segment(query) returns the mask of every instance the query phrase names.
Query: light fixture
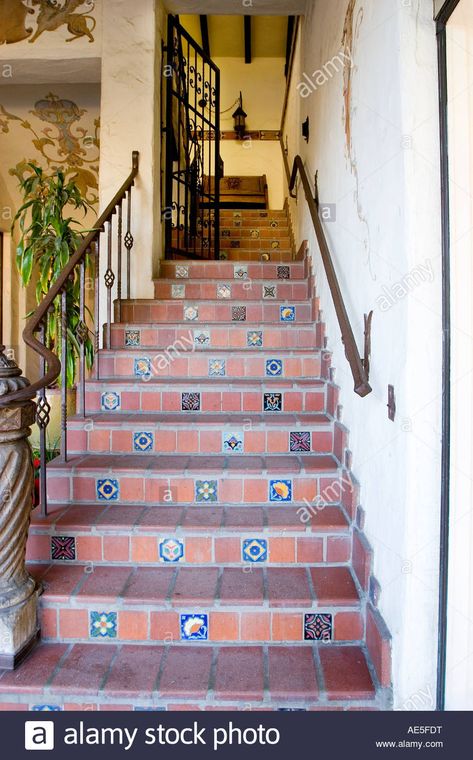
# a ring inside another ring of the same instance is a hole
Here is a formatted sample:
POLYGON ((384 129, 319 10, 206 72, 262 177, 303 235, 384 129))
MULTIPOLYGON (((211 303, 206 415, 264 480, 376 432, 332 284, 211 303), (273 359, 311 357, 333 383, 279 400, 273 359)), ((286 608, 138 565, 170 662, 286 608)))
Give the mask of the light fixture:
POLYGON ((234 120, 234 130, 237 136, 237 139, 243 139, 245 135, 246 127, 246 121, 247 113, 243 110, 242 99, 242 93, 240 92, 239 100, 239 104, 232 116, 234 120))

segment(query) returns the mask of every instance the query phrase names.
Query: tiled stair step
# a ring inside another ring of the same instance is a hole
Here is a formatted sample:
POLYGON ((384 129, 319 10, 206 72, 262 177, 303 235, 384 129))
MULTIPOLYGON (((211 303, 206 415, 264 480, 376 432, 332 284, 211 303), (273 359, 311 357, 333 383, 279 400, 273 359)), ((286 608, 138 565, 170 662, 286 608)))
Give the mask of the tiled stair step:
MULTIPOLYGON (((324 419, 323 415, 281 415, 276 418, 262 415, 201 415, 197 414, 181 415, 129 414, 111 411, 85 418, 70 418, 68 426, 68 450, 70 454, 85 452, 133 453, 138 452, 171 453, 177 451, 181 453, 236 454, 246 453, 271 454, 282 454, 296 451, 304 455, 312 453, 326 453, 334 451, 333 423, 329 421, 320 424, 318 418, 324 419)), ((115 397, 110 398, 115 404, 115 397)))
POLYGON ((263 231, 270 235, 276 237, 280 234, 290 236, 290 228, 287 216, 283 217, 273 218, 269 217, 263 218, 256 218, 244 217, 240 219, 227 216, 220 219, 220 235, 226 230, 233 232, 240 232, 246 231, 248 235, 253 230, 257 230, 261 233, 263 231))
MULTIPOLYGON (((169 358, 155 351, 150 353, 142 347, 136 348, 127 347, 116 350, 104 350, 100 352, 100 373, 102 378, 108 376, 135 376, 135 372, 141 365, 135 363, 145 358, 151 363, 153 376, 167 377, 216 378, 226 377, 231 382, 239 378, 263 378, 270 377, 320 379, 322 366, 322 351, 314 349, 306 350, 296 349, 292 351, 280 352, 274 358, 270 351, 254 353, 250 351, 214 352, 211 359, 201 353, 187 351, 169 358)), ((323 359, 326 364, 330 356, 323 352, 323 359)))
POLYGON ((142 346, 167 351, 170 357, 174 359, 178 355, 199 350, 241 349, 256 352, 261 348, 267 349, 322 348, 324 341, 324 324, 297 323, 259 324, 253 325, 245 322, 220 324, 188 322, 179 324, 154 325, 149 305, 138 305, 135 313, 130 316, 130 324, 113 324, 111 330, 112 348, 123 348, 126 342, 135 342, 138 347, 142 346))
POLYGON ((227 208, 220 209, 219 216, 220 220, 227 218, 240 218, 245 219, 258 218, 262 219, 266 218, 283 219, 287 219, 287 211, 285 208, 281 209, 248 209, 244 207, 233 209, 225 209, 227 208))
POLYGON ((220 566, 204 567, 174 567, 170 566, 150 567, 70 565, 38 564, 28 565, 29 571, 44 588, 41 597, 42 619, 42 638, 46 640, 84 640, 142 642, 188 641, 190 637, 182 629, 186 616, 201 615, 206 629, 205 641, 238 642, 298 641, 310 647, 314 639, 328 641, 361 641, 364 634, 363 605, 348 567, 256 567, 252 568, 220 566), (102 614, 107 618, 105 630, 94 624, 102 614))
POLYGON ((262 250, 258 251, 254 250, 237 249, 229 248, 226 246, 220 246, 220 258, 232 261, 241 261, 246 262, 263 261, 267 260, 276 263, 289 263, 294 260, 294 253, 291 251, 284 251, 279 249, 273 250, 262 250))
POLYGON ((294 323, 298 324, 312 322, 314 318, 312 303, 308 301, 291 304, 285 304, 269 302, 241 303, 237 304, 220 300, 195 303, 184 300, 142 300, 121 301, 121 321, 150 321, 154 323, 187 322, 190 327, 203 323, 230 323, 240 328, 243 323, 252 325, 256 323, 279 323, 283 326, 294 323))
POLYGON ((237 227, 230 225, 220 229, 220 245, 228 245, 228 241, 236 240, 241 242, 241 247, 258 248, 257 242, 263 243, 269 241, 270 245, 277 241, 281 248, 292 249, 292 241, 288 225, 280 225, 273 227, 268 223, 264 225, 257 224, 252 226, 248 225, 237 227))
POLYGON ((206 564, 213 562, 229 565, 249 565, 248 552, 256 538, 257 559, 266 557, 265 564, 336 564, 348 562, 351 557, 351 529, 343 508, 331 506, 309 516, 309 520, 303 522, 296 508, 278 505, 273 507, 200 507, 197 511, 194 507, 96 506, 75 506, 51 505, 46 519, 34 512, 27 547, 27 559, 31 562, 41 562, 110 564, 116 562, 123 564, 158 565, 174 555, 167 553, 168 548, 175 552, 178 564, 206 564), (167 546, 171 541, 182 546, 167 546))
POLYGON ((5 709, 32 709, 47 705, 54 709, 79 710, 147 709, 230 710, 266 709, 274 710, 298 707, 302 709, 385 709, 385 697, 378 685, 364 647, 349 645, 328 645, 314 643, 311 647, 290 645, 222 646, 202 645, 195 641, 187 644, 156 645, 92 644, 41 644, 17 670, 0 674, 0 699, 5 709))
POLYGON ((267 252, 273 254, 281 253, 282 254, 293 254, 292 245, 289 237, 283 237, 278 234, 276 234, 271 237, 261 237, 254 239, 242 236, 237 238, 227 237, 221 237, 220 242, 220 251, 224 250, 235 251, 237 255, 241 252, 243 255, 247 253, 257 253, 267 252))
POLYGON ((329 400, 326 385, 318 380, 305 381, 301 377, 294 381, 279 378, 249 379, 241 378, 226 382, 220 378, 201 378, 198 383, 192 378, 178 378, 173 381, 168 377, 159 377, 152 375, 148 381, 138 378, 117 378, 86 382, 86 408, 90 414, 113 405, 118 405, 122 411, 162 412, 181 412, 185 414, 192 411, 211 412, 252 412, 272 414, 283 412, 334 412, 329 407, 329 400))
POLYGON ((154 282, 156 299, 173 299, 182 298, 204 301, 217 299, 221 302, 226 300, 241 301, 265 300, 271 302, 285 302, 306 300, 309 296, 307 280, 275 280, 255 281, 245 280, 239 281, 232 279, 226 282, 218 280, 198 280, 194 278, 177 283, 175 279, 162 279, 154 282))
POLYGON ((190 279, 222 279, 222 282, 230 281, 255 280, 301 280, 308 276, 308 266, 306 261, 288 262, 281 266, 276 262, 268 262, 254 261, 250 262, 224 261, 211 261, 179 260, 181 261, 162 261, 160 265, 160 276, 185 282, 190 279))

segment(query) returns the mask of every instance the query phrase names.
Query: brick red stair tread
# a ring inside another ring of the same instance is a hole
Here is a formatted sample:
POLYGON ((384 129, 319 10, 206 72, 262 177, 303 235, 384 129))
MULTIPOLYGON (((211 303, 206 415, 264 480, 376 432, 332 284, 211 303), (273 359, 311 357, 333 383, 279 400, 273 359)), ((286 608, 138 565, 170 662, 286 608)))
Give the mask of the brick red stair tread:
POLYGON ((362 648, 351 646, 222 646, 190 645, 167 646, 155 645, 104 645, 87 643, 70 645, 56 644, 41 644, 16 671, 0 673, 0 695, 32 704, 42 701, 61 704, 82 697, 94 697, 102 707, 124 698, 158 705, 160 700, 188 699, 226 702, 266 702, 270 709, 293 701, 305 705, 350 700, 375 701, 376 692, 362 648), (321 658, 318 664, 316 654, 321 658))
POLYGON ((76 473, 82 471, 96 471, 103 472, 105 477, 117 472, 133 472, 141 475, 143 471, 154 472, 182 473, 183 472, 196 473, 196 477, 203 477, 209 473, 228 473, 257 472, 299 474, 306 472, 333 472, 338 470, 339 465, 335 457, 331 455, 305 454, 300 456, 287 454, 267 456, 241 455, 228 455, 204 456, 184 454, 165 455, 123 454, 87 454, 70 458, 67 462, 53 460, 48 466, 51 472, 64 471, 68 473, 76 473))
POLYGON ((218 379, 214 377, 203 377, 199 378, 159 376, 153 375, 148 379, 144 380, 130 376, 121 376, 103 377, 99 380, 86 380, 86 389, 93 388, 97 386, 113 387, 118 386, 124 388, 148 386, 165 386, 164 390, 173 389, 171 390, 182 389, 186 390, 190 388, 195 391, 196 384, 206 387, 204 391, 224 391, 256 388, 258 392, 262 392, 269 386, 273 386, 277 389, 296 389, 300 387, 318 389, 323 388, 326 384, 323 380, 303 378, 286 379, 279 377, 256 377, 252 378, 238 377, 218 379))
POLYGON ((54 565, 46 564, 27 565, 43 586, 42 603, 52 604, 68 602, 75 606, 95 604, 99 606, 105 604, 121 607, 136 604, 152 604, 192 609, 219 606, 259 606, 300 608, 348 606, 353 607, 359 605, 360 599, 348 568, 340 567, 307 568, 303 567, 252 567, 249 573, 247 567, 195 566, 176 566, 138 567, 114 565, 98 566, 91 573, 88 565, 54 565), (330 596, 322 594, 319 584, 311 585, 311 581, 319 573, 331 590, 330 596))
POLYGON ((226 427, 236 429, 249 422, 259 426, 263 424, 280 428, 290 425, 292 431, 303 425, 327 427, 333 423, 332 418, 326 414, 315 414, 311 412, 286 413, 282 412, 274 416, 253 412, 248 412, 244 414, 237 412, 210 412, 205 414, 189 412, 185 414, 173 412, 166 413, 136 412, 122 412, 95 412, 84 418, 79 415, 69 417, 69 424, 74 427, 88 425, 92 419, 94 425, 113 425, 119 427, 136 424, 169 425, 173 427, 200 424, 207 426, 214 425, 220 430, 226 427))
POLYGON ((85 531, 92 534, 108 530, 116 531, 121 529, 128 532, 137 533, 166 529, 192 531, 206 530, 210 527, 239 531, 243 528, 249 532, 285 529, 285 534, 292 531, 333 532, 348 532, 349 523, 343 511, 338 506, 329 506, 311 515, 308 521, 301 522, 299 508, 282 505, 260 507, 244 506, 211 507, 203 506, 178 507, 163 506, 155 507, 111 505, 106 506, 88 505, 77 506, 52 504, 47 517, 43 518, 38 510, 33 511, 31 529, 33 533, 44 531, 53 534, 63 534, 69 531, 85 531))

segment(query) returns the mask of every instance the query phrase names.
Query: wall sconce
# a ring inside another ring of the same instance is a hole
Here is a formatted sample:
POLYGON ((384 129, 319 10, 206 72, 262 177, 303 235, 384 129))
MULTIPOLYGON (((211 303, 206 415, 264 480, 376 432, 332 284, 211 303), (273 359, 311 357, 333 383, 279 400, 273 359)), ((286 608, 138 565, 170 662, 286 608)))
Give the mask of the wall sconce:
POLYGON ((234 130, 237 136, 237 139, 243 139, 246 131, 246 121, 247 113, 243 110, 242 101, 242 93, 240 92, 239 100, 239 104, 232 116, 234 120, 234 130))
POLYGON ((302 135, 304 139, 308 144, 309 141, 310 130, 309 126, 310 122, 309 121, 309 117, 307 117, 305 121, 302 124, 302 135))

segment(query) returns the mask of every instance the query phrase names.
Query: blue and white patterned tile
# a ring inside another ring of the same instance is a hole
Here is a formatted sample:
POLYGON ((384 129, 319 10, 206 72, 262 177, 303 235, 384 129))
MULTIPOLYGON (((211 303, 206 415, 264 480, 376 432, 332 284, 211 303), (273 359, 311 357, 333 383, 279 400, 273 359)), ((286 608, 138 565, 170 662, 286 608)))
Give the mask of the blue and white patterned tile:
POLYGON ((209 629, 208 624, 208 613, 196 613, 184 614, 180 613, 180 632, 182 641, 208 640, 209 629))
POLYGON ((151 374, 151 362, 149 358, 145 357, 134 359, 134 375, 137 377, 144 377, 149 378, 151 374))
POLYGON ((242 542, 242 562, 259 563, 267 561, 268 557, 268 543, 266 539, 252 538, 254 539, 244 539, 242 542))
POLYGON ((247 331, 247 347, 263 347, 263 331, 247 331))
POLYGON ((270 480, 269 485, 269 502, 292 502, 292 480, 280 479, 278 480, 270 480))
POLYGON ((175 270, 175 274, 176 278, 181 279, 190 277, 189 276, 189 266, 187 265, 176 265, 175 270))
POLYGON ((64 708, 62 706, 51 704, 40 704, 36 705, 32 705, 31 710, 32 711, 41 711, 48 712, 63 711, 64 708))
POLYGON ((175 538, 164 538, 159 540, 159 558, 161 562, 168 563, 177 563, 185 558, 185 548, 184 543, 182 540, 175 538))
POLYGON ((221 283, 217 285, 217 298, 220 299, 230 299, 231 297, 231 286, 228 284, 221 283))
POLYGON ((125 330, 125 336, 124 343, 125 347, 139 347, 141 344, 141 331, 134 329, 125 330))
POLYGON ((181 299, 185 298, 186 288, 185 284, 181 283, 173 283, 171 289, 171 297, 174 299, 181 299))
POLYGON ((101 411, 116 411, 120 410, 121 404, 121 393, 112 391, 101 393, 101 411))
POLYGON ((198 321, 199 315, 199 309, 197 305, 189 305, 184 308, 184 321, 198 321))
POLYGON ((283 364, 282 360, 276 359, 270 359, 266 361, 266 376, 270 377, 283 376, 283 364))
POLYGON ((211 341, 210 330, 194 330, 193 333, 194 346, 206 346, 210 345, 211 341))
POLYGON ((223 359, 209 359, 209 368, 208 373, 210 377, 222 377, 226 375, 226 361, 223 359))
POLYGON ((244 453, 244 432, 230 432, 223 431, 222 436, 222 447, 223 453, 231 454, 236 453, 244 453))
POLYGON ((280 322, 296 322, 296 306, 280 306, 280 322))
POLYGON ((117 612, 104 612, 90 611, 90 638, 109 639, 115 639, 117 636, 117 612))
POLYGON ((120 491, 118 479, 105 478, 96 480, 96 496, 99 501, 118 501, 120 491))
POLYGON ((218 484, 216 480, 196 480, 195 485, 195 501, 198 503, 214 503, 218 501, 218 484))
POLYGON ((246 265, 236 264, 238 265, 234 265, 234 279, 239 280, 244 279, 248 279, 248 266, 246 265))
POLYGON ((283 394, 279 392, 269 392, 263 394, 263 412, 283 412, 283 394))
POLYGON ((137 432, 133 433, 133 451, 141 453, 149 452, 154 450, 154 432, 149 432, 144 431, 142 432, 137 432))
POLYGON ((333 631, 333 625, 332 614, 316 613, 309 613, 304 615, 304 640, 319 641, 329 641, 332 639, 333 631))
POLYGON ((133 711, 153 712, 158 711, 166 711, 166 707, 162 707, 156 706, 157 707, 137 706, 133 706, 133 711))

